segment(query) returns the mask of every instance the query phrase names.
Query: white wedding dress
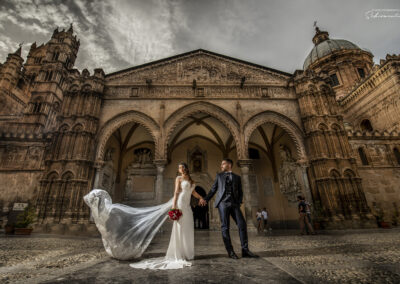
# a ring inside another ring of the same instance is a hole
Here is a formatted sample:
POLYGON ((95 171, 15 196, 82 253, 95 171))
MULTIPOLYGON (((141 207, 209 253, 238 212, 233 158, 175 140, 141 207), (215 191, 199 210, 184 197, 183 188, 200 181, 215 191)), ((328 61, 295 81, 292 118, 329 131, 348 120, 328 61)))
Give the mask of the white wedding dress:
POLYGON ((191 265, 193 264, 187 260, 192 260, 194 257, 194 225, 192 209, 190 205, 191 195, 195 185, 191 186, 189 181, 182 179, 181 184, 182 191, 178 194, 177 207, 182 211, 182 215, 178 221, 174 221, 168 249, 165 257, 155 258, 145 260, 135 263, 130 264, 131 267, 145 269, 176 269, 191 265))
MULTIPOLYGON (((142 257, 141 256, 163 224, 168 217, 168 211, 172 208, 173 198, 167 202, 156 206, 140 208, 132 207, 117 203, 113 205, 110 195, 106 191, 99 189, 94 189, 84 196, 85 203, 90 207, 93 219, 101 235, 104 247, 107 253, 111 256, 118 259, 125 260, 142 257)), ((177 207, 182 210, 182 215, 178 221, 174 221, 173 225, 168 249, 165 257, 149 259, 130 264, 132 268, 165 269, 173 269, 182 268, 186 266, 191 266, 191 262, 187 261, 194 259, 194 229, 193 214, 190 205, 191 195, 195 185, 190 185, 190 181, 182 180, 181 185, 182 191, 178 194, 177 207)))

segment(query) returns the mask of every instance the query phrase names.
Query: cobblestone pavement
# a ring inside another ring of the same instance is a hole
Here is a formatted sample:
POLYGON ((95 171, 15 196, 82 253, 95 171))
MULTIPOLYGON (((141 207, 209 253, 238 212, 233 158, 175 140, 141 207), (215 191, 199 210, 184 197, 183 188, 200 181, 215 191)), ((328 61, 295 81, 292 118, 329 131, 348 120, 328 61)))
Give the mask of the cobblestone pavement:
MULTIPOLYGON (((196 231, 195 239, 196 247, 196 258, 193 262, 193 266, 178 270, 162 271, 153 271, 133 269, 129 267, 129 261, 120 261, 109 257, 104 251, 100 238, 86 238, 45 235, 33 235, 29 237, 10 237, 0 236, 0 283, 170 283, 174 282, 185 283, 353 283, 400 283, 400 229, 377 230, 353 230, 324 232, 315 236, 299 236, 287 231, 265 235, 249 235, 250 249, 260 255, 261 259, 246 259, 232 260, 226 257, 220 232, 196 231)), ((145 258, 163 256, 168 245, 169 233, 164 233, 156 237, 143 256, 145 258)), ((237 231, 232 231, 231 235, 237 252, 240 257, 240 247, 237 231)))

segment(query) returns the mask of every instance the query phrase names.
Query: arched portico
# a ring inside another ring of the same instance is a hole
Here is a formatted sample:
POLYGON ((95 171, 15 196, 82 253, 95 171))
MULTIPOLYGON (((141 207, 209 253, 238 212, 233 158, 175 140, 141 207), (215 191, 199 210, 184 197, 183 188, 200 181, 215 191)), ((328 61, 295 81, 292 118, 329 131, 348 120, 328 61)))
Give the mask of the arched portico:
POLYGON ((244 125, 244 148, 248 150, 249 142, 250 138, 255 129, 261 125, 267 123, 271 123, 277 125, 286 131, 287 133, 292 139, 296 146, 297 155, 299 161, 306 161, 306 152, 304 144, 304 133, 297 124, 287 117, 279 113, 271 111, 264 111, 266 112, 259 113, 250 118, 244 125))
POLYGON ((203 113, 208 114, 213 117, 220 121, 230 132, 235 142, 238 158, 243 158, 244 153, 243 153, 241 140, 240 137, 240 128, 239 124, 236 119, 228 112, 222 108, 213 104, 203 101, 192 103, 177 110, 168 117, 163 125, 165 136, 163 147, 160 151, 163 151, 165 158, 167 156, 168 146, 174 131, 177 126, 181 123, 188 117, 196 113, 203 113))
POLYGON ((160 135, 159 136, 160 130, 159 126, 152 118, 145 114, 137 111, 131 111, 122 113, 115 116, 106 122, 99 132, 96 139, 96 148, 95 161, 99 162, 103 161, 105 153, 105 147, 107 142, 110 137, 116 130, 122 126, 131 122, 137 123, 141 125, 148 130, 151 136, 153 137, 156 151, 155 154, 156 160, 159 156, 159 151, 157 151, 159 143, 160 135))
MULTIPOLYGON (((104 188, 103 179, 107 167, 113 167, 112 173, 107 176, 116 176, 115 183, 118 184, 118 199, 121 200, 126 197, 126 180, 121 180, 120 176, 126 174, 126 165, 122 166, 125 155, 129 154, 129 159, 133 159, 132 152, 138 147, 142 145, 151 144, 151 153, 146 149, 151 157, 146 156, 147 162, 154 162, 154 171, 151 170, 155 178, 154 191, 154 198, 152 197, 152 203, 158 203, 161 201, 162 189, 162 177, 164 164, 159 162, 160 153, 157 146, 160 145, 160 130, 159 126, 152 118, 141 112, 133 110, 119 114, 108 120, 100 130, 96 140, 97 143, 95 157, 95 163, 96 170, 93 188, 104 188), (119 133, 119 139, 117 148, 118 152, 116 165, 105 160, 111 159, 106 155, 107 146, 111 137, 116 137, 115 133, 119 133), (135 144, 134 137, 138 135, 142 137, 147 134, 147 138, 135 142, 141 142, 135 144), (125 133, 122 138, 121 130, 125 133)), ((142 148, 137 151, 143 151, 142 148)), ((132 195, 137 194, 132 192, 132 195)))
POLYGON ((292 228, 297 226, 296 216, 295 199, 295 194, 305 194, 307 200, 312 200, 307 173, 306 174, 307 163, 303 132, 298 125, 289 118, 279 113, 271 111, 266 111, 257 114, 248 119, 244 125, 243 136, 244 134, 244 147, 251 150, 246 152, 248 160, 246 161, 247 167, 243 166, 247 172, 242 174, 242 178, 246 179, 249 184, 249 195, 250 199, 249 204, 246 208, 248 214, 253 216, 258 208, 266 207, 270 210, 269 219, 270 225, 277 228, 292 228))

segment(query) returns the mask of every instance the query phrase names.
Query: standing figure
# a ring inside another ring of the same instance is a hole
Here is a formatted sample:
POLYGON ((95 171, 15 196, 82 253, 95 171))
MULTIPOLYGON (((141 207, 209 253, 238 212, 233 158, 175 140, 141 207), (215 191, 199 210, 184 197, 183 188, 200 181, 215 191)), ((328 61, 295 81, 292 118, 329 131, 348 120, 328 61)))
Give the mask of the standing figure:
POLYGON ((98 229, 102 237, 103 244, 106 251, 112 257, 123 260, 133 259, 141 257, 153 238, 159 230, 167 218, 168 212, 171 208, 181 210, 182 215, 179 219, 174 221, 172 228, 169 245, 164 257, 145 259, 141 261, 130 264, 131 268, 154 269, 175 269, 193 265, 191 261, 194 257, 194 228, 193 215, 190 204, 191 196, 201 199, 201 197, 195 190, 195 184, 190 176, 188 167, 186 163, 180 163, 178 170, 181 175, 177 176, 175 183, 175 190, 174 197, 167 202, 159 205, 147 207, 132 207, 125 205, 116 203, 112 203, 112 199, 106 191, 99 189, 94 189, 83 197, 85 202, 90 208, 93 218, 98 229))
POLYGON ((264 207, 261 213, 262 213, 263 221, 263 227, 264 233, 267 229, 268 219, 268 214, 266 208, 264 207))
POLYGON ((301 195, 297 196, 297 198, 298 202, 299 222, 301 232, 301 236, 305 234, 305 225, 307 226, 311 233, 312 234, 314 235, 315 233, 306 215, 307 213, 307 206, 305 202, 305 198, 302 196, 301 195))
POLYGON ((262 230, 262 220, 263 222, 262 216, 261 209, 258 209, 256 213, 257 226, 257 230, 259 234, 262 230))
POLYGON ((230 219, 231 215, 237 226, 238 226, 242 250, 242 257, 258 257, 249 250, 248 246, 247 225, 240 209, 240 205, 243 201, 243 194, 241 180, 240 176, 232 173, 233 160, 226 158, 221 163, 221 168, 222 172, 217 174, 217 175, 211 189, 205 198, 200 199, 199 205, 205 206, 214 195, 217 194, 214 205, 218 210, 220 215, 222 235, 225 246, 229 257, 233 259, 238 259, 238 258, 233 249, 229 232, 230 226, 230 219))

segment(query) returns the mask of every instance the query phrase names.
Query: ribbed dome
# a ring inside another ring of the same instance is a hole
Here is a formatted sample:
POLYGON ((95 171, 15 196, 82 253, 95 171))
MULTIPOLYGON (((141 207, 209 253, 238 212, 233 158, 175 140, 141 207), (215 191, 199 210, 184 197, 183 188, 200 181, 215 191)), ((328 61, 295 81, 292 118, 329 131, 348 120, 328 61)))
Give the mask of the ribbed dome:
POLYGON ((351 42, 346 40, 340 39, 328 39, 316 44, 307 57, 305 61, 303 66, 303 70, 306 70, 310 64, 321 58, 334 52, 339 50, 343 50, 360 49, 358 46, 351 42))

